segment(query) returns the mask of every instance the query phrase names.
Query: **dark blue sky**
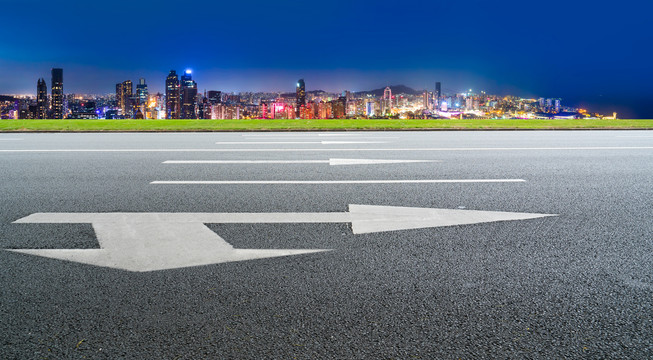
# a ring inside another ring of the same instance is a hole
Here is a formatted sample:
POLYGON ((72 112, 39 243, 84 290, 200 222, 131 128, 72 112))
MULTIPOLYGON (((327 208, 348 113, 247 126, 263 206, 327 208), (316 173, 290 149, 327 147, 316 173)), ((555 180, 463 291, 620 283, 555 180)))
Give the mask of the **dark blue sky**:
POLYGON ((392 84, 403 84, 419 89, 432 88, 435 81, 441 81, 445 92, 457 92, 470 88, 494 93, 524 96, 561 97, 566 104, 585 105, 600 111, 617 111, 623 116, 653 117, 653 30, 650 25, 653 3, 649 0, 610 2, 573 1, 391 1, 384 0, 368 1, 202 1, 84 1, 0 0, 0 93, 34 93, 38 77, 49 79, 50 67, 64 67, 64 92, 105 93, 114 91, 116 82, 144 77, 153 91, 163 91, 163 83, 169 69, 193 69, 199 88, 229 91, 293 91, 297 78, 305 78, 307 90, 366 90, 392 84))

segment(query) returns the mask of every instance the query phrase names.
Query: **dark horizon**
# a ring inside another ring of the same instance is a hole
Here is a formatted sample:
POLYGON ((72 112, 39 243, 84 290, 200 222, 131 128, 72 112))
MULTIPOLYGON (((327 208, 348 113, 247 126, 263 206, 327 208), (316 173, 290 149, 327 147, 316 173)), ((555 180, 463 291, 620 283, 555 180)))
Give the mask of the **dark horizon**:
POLYGON ((219 90, 227 92, 293 92, 297 79, 305 78, 307 90, 360 91, 401 84, 417 89, 432 89, 435 81, 442 81, 444 93, 461 92, 469 88, 499 95, 562 98, 565 104, 596 108, 600 112, 618 112, 620 116, 653 118, 653 69, 646 60, 653 54, 647 16, 653 9, 653 4, 627 1, 619 6, 595 4, 591 6, 554 0, 543 5, 517 2, 494 4, 473 0, 463 6, 449 2, 417 1, 406 5, 386 0, 349 2, 338 0, 326 4, 291 2, 270 6, 267 2, 251 1, 246 4, 198 1, 179 12, 178 2, 164 0, 151 5, 118 0, 108 4, 73 0, 64 5, 40 0, 20 2, 1 1, 6 14, 13 14, 3 20, 6 27, 15 29, 20 35, 0 39, 0 94, 36 94, 36 81, 43 76, 49 83, 49 70, 56 67, 64 69, 64 92, 69 93, 110 93, 117 83, 144 77, 153 91, 163 92, 165 78, 170 69, 193 69, 199 90, 219 90), (166 18, 174 19, 172 27, 166 18))

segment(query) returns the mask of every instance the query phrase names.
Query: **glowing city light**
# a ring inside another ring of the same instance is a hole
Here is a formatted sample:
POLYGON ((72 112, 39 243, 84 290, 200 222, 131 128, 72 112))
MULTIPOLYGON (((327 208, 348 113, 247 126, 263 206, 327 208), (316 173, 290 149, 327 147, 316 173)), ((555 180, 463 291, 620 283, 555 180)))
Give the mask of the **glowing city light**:
POLYGON ((186 68, 185 73, 191 75, 189 74, 193 74, 192 73, 191 69, 187 69, 186 68))

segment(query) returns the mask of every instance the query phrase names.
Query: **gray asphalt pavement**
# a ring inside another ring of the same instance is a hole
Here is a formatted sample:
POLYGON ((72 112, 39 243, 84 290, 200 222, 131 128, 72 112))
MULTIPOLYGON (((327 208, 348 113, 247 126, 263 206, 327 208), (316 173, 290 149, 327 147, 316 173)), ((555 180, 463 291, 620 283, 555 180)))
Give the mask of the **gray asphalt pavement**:
POLYGON ((0 249, 98 249, 99 243, 91 224, 12 223, 31 214, 47 212, 178 212, 236 213, 278 212, 346 212, 351 204, 555 214, 551 217, 353 235, 350 223, 212 224, 206 226, 236 248, 267 249, 333 249, 325 252, 144 272, 134 272, 0 250, 0 359, 330 359, 611 358, 653 359, 653 131, 493 131, 489 132, 181 133, 141 134, 0 134, 0 249), (433 162, 333 166, 322 163, 166 164, 167 160, 292 161, 332 159, 438 160, 433 162), (524 182, 335 184, 328 181, 387 180, 459 180, 520 179, 524 182), (321 184, 152 184, 157 181, 325 181, 321 184))

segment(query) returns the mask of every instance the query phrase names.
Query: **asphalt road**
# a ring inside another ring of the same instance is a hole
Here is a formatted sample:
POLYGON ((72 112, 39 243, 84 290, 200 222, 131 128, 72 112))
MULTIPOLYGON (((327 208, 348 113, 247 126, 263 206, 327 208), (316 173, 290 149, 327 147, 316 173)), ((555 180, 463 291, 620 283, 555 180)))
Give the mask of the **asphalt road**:
POLYGON ((348 223, 206 224, 235 248, 272 249, 333 249, 325 252, 143 272, 134 272, 0 250, 0 359, 289 359, 628 358, 653 358, 653 131, 514 131, 504 132, 221 133, 103 134, 0 134, 0 249, 92 249, 100 247, 91 224, 12 223, 30 214, 48 212, 202 212, 213 213, 346 212, 351 204, 555 214, 559 216, 522 220, 356 234, 348 223), (524 182, 432 183, 333 183, 329 181, 390 180, 461 180, 465 179, 520 179, 524 182), (438 160, 427 162, 330 166, 325 159, 438 160), (313 184, 165 184, 156 181, 253 181, 319 181, 313 184), (318 160, 322 163, 163 164, 168 160, 283 161, 318 160))

